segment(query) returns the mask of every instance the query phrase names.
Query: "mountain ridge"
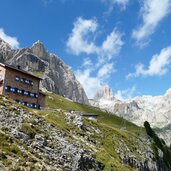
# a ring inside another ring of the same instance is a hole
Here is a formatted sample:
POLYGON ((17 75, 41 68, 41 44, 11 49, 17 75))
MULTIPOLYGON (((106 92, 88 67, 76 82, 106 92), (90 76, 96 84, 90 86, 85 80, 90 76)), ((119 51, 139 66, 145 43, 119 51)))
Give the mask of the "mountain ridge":
MULTIPOLYGON (((170 127, 171 123, 171 88, 166 91, 164 95, 156 96, 145 95, 143 96, 135 97, 131 99, 122 101, 123 100, 119 100, 113 96, 113 94, 110 95, 115 98, 112 99, 106 98, 105 96, 101 96, 98 100, 95 95, 95 100, 91 99, 89 101, 92 106, 101 108, 104 111, 112 113, 120 117, 122 117, 132 122, 137 125, 141 126, 145 123, 143 122, 148 121, 153 128, 156 128, 156 130, 159 136, 163 138, 167 143, 168 144, 170 144, 171 138, 171 131, 170 127)), ((104 93, 97 92, 97 94, 102 94, 104 93)), ((103 92, 103 89, 99 90, 103 92)))

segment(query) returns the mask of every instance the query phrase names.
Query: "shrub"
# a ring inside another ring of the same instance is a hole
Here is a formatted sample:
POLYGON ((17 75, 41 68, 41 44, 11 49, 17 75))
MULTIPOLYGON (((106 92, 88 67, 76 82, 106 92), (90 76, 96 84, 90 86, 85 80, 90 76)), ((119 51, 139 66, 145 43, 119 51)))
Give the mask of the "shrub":
POLYGON ((33 139, 35 137, 36 133, 36 131, 31 127, 32 126, 27 123, 23 123, 22 126, 22 131, 26 134, 31 138, 33 139))

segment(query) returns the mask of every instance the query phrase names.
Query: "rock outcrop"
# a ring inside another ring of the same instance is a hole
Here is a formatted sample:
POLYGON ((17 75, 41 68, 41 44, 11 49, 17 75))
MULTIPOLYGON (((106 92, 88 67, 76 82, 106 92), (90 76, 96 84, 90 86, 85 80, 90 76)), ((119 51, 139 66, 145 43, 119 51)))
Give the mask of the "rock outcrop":
POLYGON ((112 91, 112 89, 108 86, 102 86, 99 91, 98 90, 94 97, 94 100, 98 100, 97 101, 103 98, 103 99, 114 100, 116 99, 113 94, 112 91))
POLYGON ((65 170, 68 171, 72 170, 73 171, 84 170, 86 171, 91 169, 96 170, 101 170, 99 163, 95 161, 94 156, 94 152, 83 148, 82 145, 77 142, 76 141, 72 143, 70 137, 64 131, 59 128, 55 127, 44 119, 40 117, 37 117, 17 105, 12 103, 5 98, 0 96, 1 103, 0 106, 0 138, 2 142, 0 142, 0 158, 4 161, 1 163, 0 161, 0 170, 24 170, 28 171, 33 170, 59 171, 65 170), (8 150, 12 153, 6 152, 5 148, 8 148, 8 150), (11 163, 5 163, 4 160, 5 160, 11 163), (5 107, 9 105, 11 107, 5 107))
POLYGON ((162 96, 143 96, 135 97, 135 98, 123 101, 116 99, 112 93, 111 97, 113 98, 108 98, 108 94, 107 96, 99 96, 99 94, 104 94, 104 89, 102 92, 98 92, 98 96, 99 98, 98 99, 96 95, 93 100, 90 100, 90 104, 94 106, 99 107, 102 109, 115 114, 121 117, 123 117, 141 126, 143 125, 144 121, 148 121, 154 127, 162 127, 167 125, 170 124, 171 116, 171 91, 170 89, 162 96))
POLYGON ((39 41, 33 44, 32 48, 13 49, 5 42, 1 39, 0 40, 0 62, 4 62, 8 64, 16 66, 16 65, 20 65, 22 69, 32 73, 43 78, 42 84, 41 86, 49 91, 53 92, 60 95, 80 103, 87 104, 89 103, 86 95, 84 90, 81 85, 77 80, 72 72, 66 64, 59 58, 56 55, 49 52, 45 49, 43 44, 39 41))
POLYGON ((143 137, 138 136, 132 132, 119 130, 120 129, 111 129, 109 126, 102 128, 103 123, 99 123, 95 121, 85 121, 84 117, 77 112, 73 111, 65 111, 61 109, 57 109, 50 111, 42 111, 41 115, 37 115, 37 111, 32 111, 28 112, 28 110, 8 99, 6 97, 0 96, 0 140, 0 158, 2 159, 0 162, 0 170, 24 170, 28 171, 33 170, 60 171, 64 170, 69 171, 83 171, 94 170, 98 171, 107 170, 132 170, 147 171, 151 170, 156 171, 168 171, 164 169, 162 157, 159 156, 161 166, 157 161, 153 152, 150 146, 151 142, 144 134, 143 137), (54 122, 57 117, 61 122, 65 122, 65 124, 54 122), (49 117, 54 117, 53 122, 49 117), (105 150, 106 148, 111 150, 105 150))

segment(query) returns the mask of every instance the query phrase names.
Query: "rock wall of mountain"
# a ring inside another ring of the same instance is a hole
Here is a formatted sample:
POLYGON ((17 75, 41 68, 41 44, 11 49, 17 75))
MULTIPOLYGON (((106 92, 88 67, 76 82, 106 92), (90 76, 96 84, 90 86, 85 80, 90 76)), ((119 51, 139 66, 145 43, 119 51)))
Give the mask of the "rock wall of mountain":
MULTIPOLYGON (((148 121, 154 127, 163 127, 171 123, 171 89, 169 89, 164 95, 160 96, 142 96, 136 97, 132 99, 123 101, 116 99, 117 98, 110 99, 104 95, 97 99, 95 95, 95 98, 90 100, 90 104, 93 106, 99 107, 102 109, 115 114, 121 117, 123 117, 138 125, 142 126, 144 122, 144 121, 148 121)), ((99 92, 98 92, 98 94, 103 94, 99 92)), ((114 95, 110 95, 113 96, 114 98, 114 95)))
POLYGON ((99 92, 98 90, 94 97, 94 100, 98 101, 100 99, 104 98, 108 100, 115 100, 116 99, 113 94, 112 91, 112 90, 109 86, 105 85, 106 86, 101 86, 101 89, 100 87, 99 92))
MULTIPOLYGON (((160 96, 144 96, 136 97, 132 99, 124 101, 119 100, 115 98, 112 99, 112 100, 108 98, 104 95, 97 99, 97 98, 89 100, 90 104, 93 106, 98 107, 105 111, 115 114, 128 120, 140 126, 143 126, 144 121, 148 121, 152 127, 162 128, 161 129, 157 129, 157 133, 168 143, 166 144, 170 144, 171 136, 171 131, 170 127, 171 123, 171 89, 168 89, 165 94, 160 96)), ((98 94, 103 94, 102 92, 98 92, 98 94)))
POLYGON ((54 54, 47 52, 42 43, 39 41, 33 44, 32 48, 13 49, 5 42, 1 39, 0 40, 0 62, 4 62, 8 64, 16 66, 16 65, 20 65, 22 69, 32 73, 43 78, 41 86, 49 91, 50 91, 65 97, 77 102, 85 104, 89 104, 88 99, 82 86, 77 80, 72 72, 66 64, 58 57, 54 54))

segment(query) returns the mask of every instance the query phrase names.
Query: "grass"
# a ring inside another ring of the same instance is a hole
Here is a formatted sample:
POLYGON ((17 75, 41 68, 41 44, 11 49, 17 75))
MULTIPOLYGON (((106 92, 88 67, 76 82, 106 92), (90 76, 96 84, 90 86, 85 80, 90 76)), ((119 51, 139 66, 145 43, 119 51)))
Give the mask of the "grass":
POLYGON ((16 144, 16 143, 13 139, 6 135, 1 132, 0 133, 0 162, 1 160, 5 167, 6 166, 10 166, 12 163, 12 161, 8 159, 8 156, 15 158, 19 158, 18 159, 23 157, 23 153, 16 144))
MULTIPOLYGON (((138 138, 139 134, 146 134, 143 128, 139 127, 132 123, 124 119, 112 114, 101 111, 99 108, 92 107, 88 105, 83 105, 64 98, 53 93, 49 93, 46 99, 46 106, 45 110, 37 110, 28 108, 24 106, 22 107, 34 116, 30 119, 26 120, 22 125, 22 130, 25 134, 29 135, 30 138, 34 138, 35 135, 40 133, 43 134, 49 134, 41 131, 40 132, 39 125, 35 123, 35 118, 43 118, 46 122, 50 123, 58 129, 64 131, 66 135, 67 139, 73 143, 80 143, 83 147, 85 149, 91 150, 95 152, 95 157, 98 162, 103 166, 105 171, 119 170, 128 171, 133 171, 134 169, 127 165, 122 163, 116 150, 119 146, 121 139, 137 158, 141 158, 136 151, 136 145, 134 144, 138 138), (79 111, 85 113, 98 114, 97 122, 92 121, 84 118, 84 123, 91 131, 91 134, 90 134, 83 130, 81 130, 71 124, 67 123, 65 117, 64 110, 72 110, 79 111), (88 146, 84 139, 83 141, 82 138, 87 137, 87 141, 92 144, 92 146, 88 146), (94 128, 100 131, 99 133, 90 129, 94 128), (76 140, 74 137, 75 135, 77 138, 76 140), (61 109, 63 110, 56 110, 61 109)), ((16 146, 12 146, 12 149, 4 148, 11 146, 10 138, 4 135, 0 134, 0 150, 2 149, 12 155, 17 155, 22 158, 21 156, 22 152, 16 146), (4 145, 2 147, 1 143, 3 144, 4 141, 4 145)), ((21 107, 21 105, 17 104, 10 100, 9 99, 8 103, 19 106, 21 107)), ((6 159, 3 160, 7 163, 5 164, 11 163, 6 159)), ((12 106, 9 110, 14 110, 12 106)))
POLYGON ((136 125, 124 119, 112 114, 101 111, 99 108, 92 107, 88 105, 83 105, 79 103, 74 102, 58 95, 51 93, 49 93, 46 99, 46 106, 45 110, 33 110, 35 114, 39 117, 43 117, 46 121, 52 124, 56 127, 66 132, 67 136, 71 136, 70 137, 74 143, 73 134, 82 137, 87 136, 88 141, 94 145, 92 147, 88 146, 85 142, 80 140, 80 142, 86 149, 90 149, 96 151, 96 160, 104 165, 104 169, 102 169, 106 171, 111 170, 116 170, 133 171, 134 169, 127 165, 122 163, 115 149, 117 149, 120 141, 122 140, 127 146, 135 155, 138 159, 142 157, 136 152, 136 148, 134 143, 140 134, 145 134, 144 128, 136 126, 136 125), (95 122, 85 119, 84 122, 85 125, 90 128, 93 127, 100 130, 100 134, 95 132, 90 135, 83 131, 78 129, 72 125, 68 124, 65 119, 65 115, 62 110, 72 110, 79 111, 85 113, 98 114, 97 122, 95 122), (62 109, 61 111, 59 110, 58 111, 55 109, 62 109))
POLYGON ((98 114, 98 122, 115 128, 122 129, 123 127, 127 130, 137 133, 145 133, 145 129, 134 124, 122 118, 117 116, 110 113, 104 112, 97 108, 87 105, 82 105, 82 104, 71 101, 60 96, 52 93, 49 93, 46 99, 46 107, 50 109, 55 109, 72 110, 88 113, 98 114))
MULTIPOLYGON (((131 166, 126 165, 121 162, 119 157, 115 150, 118 146, 120 139, 124 141, 129 149, 134 153, 137 158, 142 158, 136 153, 136 148, 134 143, 140 134, 145 134, 145 129, 134 124, 124 119, 110 113, 103 112, 98 108, 92 107, 88 105, 83 105, 79 103, 74 102, 58 95, 51 93, 49 93, 46 99, 46 109, 49 110, 41 111, 36 111, 36 115, 43 117, 46 121, 51 123, 55 126, 65 131, 69 135, 75 133, 81 137, 87 136, 88 141, 94 144, 94 150, 98 152, 96 152, 96 160, 104 165, 104 171, 113 170, 118 170, 131 171, 135 170, 130 167, 131 166), (85 113, 98 114, 97 122, 95 122, 85 119, 84 122, 88 127, 94 127, 100 130, 101 134, 95 133, 92 135, 88 135, 83 131, 75 128, 67 123, 66 122, 64 113, 55 111, 54 110, 58 109, 67 110, 72 110, 79 111, 85 113)), ((90 147, 87 147, 85 142, 79 142, 86 148, 90 149, 90 147)))
POLYGON ((22 129, 23 133, 27 134, 32 140, 35 136, 37 132, 36 128, 33 126, 32 126, 28 123, 23 123, 22 125, 22 129))
POLYGON ((44 73, 45 72, 34 72, 34 75, 41 78, 42 76, 43 78, 44 73))

